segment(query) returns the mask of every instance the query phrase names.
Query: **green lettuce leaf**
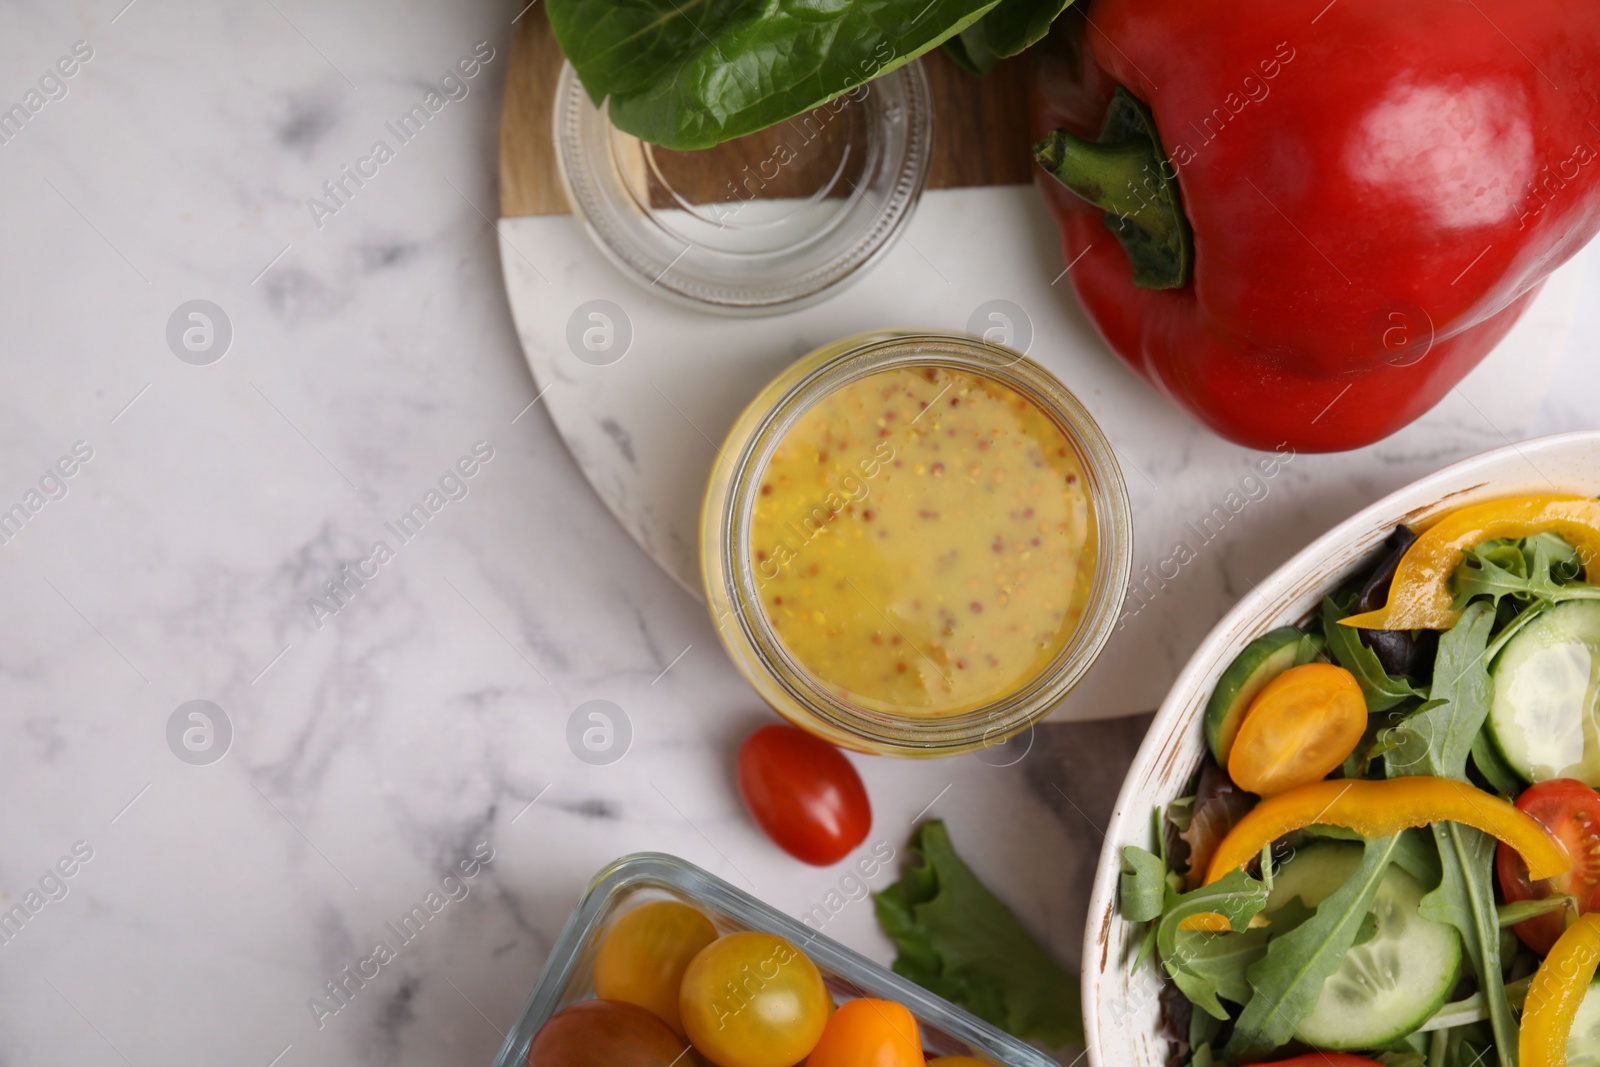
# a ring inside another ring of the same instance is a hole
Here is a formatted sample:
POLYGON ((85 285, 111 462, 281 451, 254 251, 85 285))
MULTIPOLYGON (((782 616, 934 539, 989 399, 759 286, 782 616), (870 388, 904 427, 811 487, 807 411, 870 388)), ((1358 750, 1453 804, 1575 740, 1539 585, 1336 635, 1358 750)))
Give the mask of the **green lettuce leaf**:
POLYGON ((906 978, 962 1006, 1014 1036, 1055 1047, 1083 1045, 1079 983, 1029 934, 1008 907, 978 879, 955 851, 942 820, 930 820, 915 830, 907 846, 912 858, 899 881, 873 897, 880 925, 899 950, 892 969, 906 978))

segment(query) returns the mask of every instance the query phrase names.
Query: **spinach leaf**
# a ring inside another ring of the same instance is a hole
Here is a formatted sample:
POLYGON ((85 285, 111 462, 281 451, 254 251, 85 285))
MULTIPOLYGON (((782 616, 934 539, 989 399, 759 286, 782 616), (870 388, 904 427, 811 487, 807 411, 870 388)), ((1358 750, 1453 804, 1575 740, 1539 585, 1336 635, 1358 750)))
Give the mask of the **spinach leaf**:
POLYGON ((1257 1061, 1293 1038, 1297 1024, 1314 1010, 1326 979, 1336 971, 1365 928, 1370 928, 1370 911, 1375 894, 1399 844, 1399 835, 1367 841, 1360 863, 1347 881, 1322 901, 1311 918, 1288 933, 1271 940, 1262 959, 1250 967, 1247 974, 1254 993, 1238 1019, 1233 1035, 1224 1050, 1226 1058, 1233 1062, 1257 1061))
POLYGON ((1029 934, 1008 907, 978 879, 955 851, 942 821, 932 819, 915 830, 907 847, 915 861, 907 864, 900 881, 874 896, 877 920, 898 949, 894 971, 1016 1036, 1056 1047, 1083 1044, 1079 983, 1029 934))
POLYGON ((1071 4, 1073 0, 1002 0, 992 10, 950 42, 959 42, 960 55, 956 60, 973 73, 981 75, 993 67, 1000 59, 1018 55, 1043 38, 1056 18, 1071 4))
POLYGON ((577 0, 548 0, 550 22, 560 45, 596 106, 609 99, 609 119, 616 127, 645 141, 678 150, 706 148, 802 114, 912 60, 973 24, 999 0, 577 0))
POLYGON ((1136 846, 1126 846, 1122 854, 1122 873, 1119 880, 1118 908, 1123 917, 1133 923, 1147 922, 1158 918, 1162 913, 1166 892, 1166 863, 1158 856, 1136 846))
POLYGON ((1387 674, 1375 653, 1361 642, 1359 629, 1338 625, 1338 620, 1348 615, 1332 598, 1324 598, 1322 610, 1322 624, 1328 652, 1337 664, 1350 671, 1355 677, 1366 700, 1369 713, 1384 712, 1406 701, 1423 695, 1408 680, 1387 674))
POLYGON ((1425 918, 1450 925, 1461 933, 1465 948, 1486 1004, 1501 1067, 1515 1067, 1514 1051, 1519 1040, 1502 973, 1498 914, 1494 897, 1493 861, 1496 843, 1493 838, 1473 828, 1454 823, 1442 823, 1431 826, 1443 865, 1443 877, 1438 887, 1423 898, 1418 912, 1425 918))
POLYGON ((1487 648, 1496 613, 1488 604, 1471 603, 1453 628, 1441 635, 1428 702, 1389 732, 1392 746, 1383 757, 1390 778, 1417 774, 1465 780, 1467 759, 1489 713, 1493 690, 1487 663, 1487 648))

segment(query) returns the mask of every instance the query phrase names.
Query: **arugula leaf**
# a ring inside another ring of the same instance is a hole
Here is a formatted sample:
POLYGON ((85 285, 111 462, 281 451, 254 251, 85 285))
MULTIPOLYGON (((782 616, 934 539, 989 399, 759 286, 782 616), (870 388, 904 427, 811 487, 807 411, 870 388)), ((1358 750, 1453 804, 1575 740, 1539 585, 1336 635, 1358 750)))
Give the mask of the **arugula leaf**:
POLYGON ((1471 753, 1473 764, 1495 792, 1507 799, 1515 798, 1523 788, 1520 778, 1504 759, 1483 731, 1473 741, 1471 753))
POLYGON ((1158 856, 1136 846, 1126 846, 1122 853, 1122 872, 1119 882, 1118 907, 1124 918, 1134 923, 1147 922, 1158 918, 1162 913, 1166 892, 1166 863, 1158 856))
POLYGON ((1469 605, 1455 626, 1441 635, 1428 702, 1391 731, 1392 747, 1383 757, 1390 777, 1421 774, 1465 780, 1467 759, 1489 713, 1493 691, 1488 669, 1487 648, 1496 613, 1489 605, 1479 602, 1469 605))
POLYGON ((1219 1021, 1229 1016, 1218 997, 1243 1005, 1251 999, 1252 989, 1246 976, 1247 968, 1264 955, 1271 932, 1266 927, 1229 933, 1217 933, 1198 931, 1177 931, 1175 951, 1181 964, 1167 964, 1174 982, 1204 1014, 1219 1021))
POLYGON ((1576 550, 1556 534, 1544 533, 1520 540, 1492 540, 1467 550, 1452 579, 1455 594, 1454 605, 1458 610, 1475 597, 1488 595, 1491 606, 1498 609, 1503 598, 1510 596, 1519 603, 1538 601, 1553 603, 1565 600, 1600 598, 1600 588, 1575 580, 1582 572, 1582 562, 1576 550))
POLYGON ((1232 1063, 1258 1060, 1293 1039, 1296 1027, 1315 1007, 1326 979, 1336 971, 1369 922, 1373 898, 1401 840, 1399 835, 1367 841, 1360 863, 1347 881, 1322 901, 1311 918, 1285 935, 1271 939, 1263 958, 1248 969, 1248 979, 1255 992, 1240 1015, 1224 1053, 1232 1063))
POLYGON ((1442 863, 1437 846, 1430 836, 1421 829, 1411 829, 1401 833, 1392 861, 1395 865, 1415 879, 1426 891, 1439 886, 1443 876, 1442 863))
POLYGON ((1576 899, 1566 894, 1554 894, 1549 897, 1525 900, 1499 905, 1497 909, 1498 924, 1502 929, 1514 926, 1524 921, 1546 914, 1563 911, 1571 907, 1574 917, 1578 914, 1576 899))
POLYGON ((1157 930, 1157 947, 1164 967, 1176 986, 1198 1007, 1218 1020, 1227 1020, 1228 1013, 1217 998, 1227 993, 1217 985, 1219 979, 1237 992, 1238 986, 1228 981, 1230 965, 1245 967, 1251 961, 1231 952, 1234 938, 1246 938, 1240 947, 1247 953, 1264 948, 1265 936, 1252 939, 1249 924, 1265 905, 1269 894, 1267 887, 1240 869, 1211 884, 1181 895, 1170 893, 1157 930), (1233 933, 1209 933, 1179 929, 1186 918, 1212 912, 1227 917, 1233 933))
POLYGON ((558 42, 597 107, 609 98, 609 119, 616 127, 645 141, 677 150, 706 148, 800 115, 912 60, 973 24, 997 5, 998 0, 568 0, 548 0, 549 17, 558 42))
POLYGON ((980 75, 986 73, 1001 59, 1018 55, 1043 38, 1056 18, 1071 4, 1073 0, 1002 0, 991 11, 951 40, 960 42, 961 59, 969 71, 980 75))
POLYGON ((1008 907, 978 879, 955 851, 942 820, 932 820, 917 827, 907 846, 915 861, 906 865, 900 881, 874 896, 877 920, 899 951, 892 970, 1024 1040, 1038 1040, 1052 1047, 1083 1044, 1079 983, 1029 934, 1008 907))
POLYGON ((1323 632, 1328 652, 1337 664, 1350 671, 1355 677, 1366 700, 1369 714, 1386 711, 1406 701, 1424 695, 1407 680, 1387 674, 1375 653, 1361 642, 1358 629, 1339 625, 1337 621, 1347 615, 1332 598, 1325 598, 1321 613, 1323 632))
POLYGON ((1443 877, 1438 887, 1423 898, 1418 912, 1425 918, 1447 924, 1458 930, 1485 1000, 1501 1067, 1515 1067, 1514 1051, 1518 1041, 1518 1032, 1502 976, 1498 914, 1494 897, 1493 861, 1496 842, 1493 838, 1473 828, 1454 823, 1442 823, 1431 826, 1443 865, 1443 877))
MULTIPOLYGON (((1428 703, 1394 730, 1402 739, 1384 758, 1391 777, 1422 774, 1467 781, 1466 765, 1489 712, 1493 691, 1488 669, 1489 639, 1495 620, 1495 608, 1478 600, 1468 605, 1455 626, 1441 636, 1428 703)), ((1471 828, 1448 822, 1431 826, 1442 868, 1437 887, 1422 899, 1421 915, 1457 928, 1485 996, 1502 1067, 1514 1067, 1506 1050, 1516 1048, 1517 1034, 1502 980, 1499 928, 1495 906, 1493 875, 1494 839, 1471 828)))
POLYGON ((1409 1051, 1401 1052, 1390 1051, 1381 1053, 1376 1057, 1376 1061, 1384 1067, 1422 1067, 1427 1061, 1427 1057, 1423 1054, 1409 1051))

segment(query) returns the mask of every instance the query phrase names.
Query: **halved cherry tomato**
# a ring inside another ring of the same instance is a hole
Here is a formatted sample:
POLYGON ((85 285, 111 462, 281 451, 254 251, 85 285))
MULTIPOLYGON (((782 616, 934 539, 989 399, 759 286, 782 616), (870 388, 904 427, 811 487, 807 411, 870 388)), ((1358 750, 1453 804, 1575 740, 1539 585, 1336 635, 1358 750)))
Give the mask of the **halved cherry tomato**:
POLYGON ((791 1067, 806 1057, 818 1043, 833 1005, 817 967, 792 943, 776 935, 747 931, 724 935, 697 954, 684 974, 680 995, 680 1011, 687 1036, 700 1053, 719 1067, 791 1067))
MULTIPOLYGON (((1542 824, 1565 848, 1572 862, 1568 874, 1530 884, 1527 868, 1520 856, 1502 843, 1497 851, 1497 870, 1502 894, 1507 902, 1544 898, 1559 892, 1575 897, 1580 912, 1600 911, 1600 795, 1584 783, 1573 779, 1552 779, 1532 785, 1516 800, 1516 806, 1542 824)), ((1564 930, 1571 915, 1558 911, 1527 920, 1513 927, 1519 938, 1532 950, 1546 955, 1564 930)))
POLYGON ((780 847, 802 861, 822 867, 839 861, 864 840, 872 824, 871 808, 864 785, 852 764, 838 749, 796 727, 772 724, 755 732, 742 745, 738 759, 738 787, 746 807, 757 825, 780 847))
POLYGON ((658 900, 639 905, 625 912, 612 926, 600 946, 594 962, 594 986, 597 997, 639 1005, 655 1014, 680 1035, 684 1033, 679 1010, 679 993, 684 972, 695 955, 719 936, 709 919, 693 908, 674 900, 658 900))
POLYGON ((830 1018, 817 1045, 806 1061, 806 1067, 924 1067, 924 1059, 918 1026, 910 1011, 898 1002, 861 998, 845 1002, 830 1018))
POLYGON ((671 1067, 692 1062, 692 1055, 686 1056, 686 1043, 651 1012, 631 1004, 607 1000, 590 1000, 571 1005, 552 1016, 533 1039, 527 1058, 528 1067, 671 1067))
POLYGON ((1310 663, 1290 668, 1268 682, 1251 703, 1235 737, 1228 758, 1228 774, 1243 790, 1268 797, 1322 779, 1345 760, 1361 740, 1369 718, 1361 687, 1348 669, 1325 663, 1310 663))

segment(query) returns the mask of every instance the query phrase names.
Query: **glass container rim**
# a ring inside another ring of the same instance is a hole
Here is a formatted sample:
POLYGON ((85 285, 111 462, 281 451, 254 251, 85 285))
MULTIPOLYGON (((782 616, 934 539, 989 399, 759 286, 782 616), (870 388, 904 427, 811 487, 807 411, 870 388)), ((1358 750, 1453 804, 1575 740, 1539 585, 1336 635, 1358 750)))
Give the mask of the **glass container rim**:
POLYGON ((1132 568, 1132 510, 1114 449, 1083 403, 1048 370, 1019 352, 968 336, 938 332, 882 331, 840 340, 802 359, 773 380, 734 425, 712 476, 712 493, 722 474, 728 478, 720 509, 708 494, 702 554, 708 604, 725 599, 732 609, 732 635, 717 620, 725 643, 734 635, 777 691, 853 747, 920 755, 954 754, 1000 743, 1045 717, 1092 666, 1114 631, 1132 568), (931 366, 957 370, 991 379, 1023 396, 1054 422, 1077 450, 1089 492, 1097 541, 1097 563, 1083 619, 1055 658, 1018 690, 984 706, 950 715, 920 716, 867 709, 837 697, 796 662, 779 641, 760 606, 748 540, 750 520, 761 477, 779 441, 796 420, 821 399, 846 384, 888 369, 931 366))
MULTIPOLYGON (((592 147, 583 132, 585 108, 594 106, 570 62, 563 60, 552 107, 551 126, 557 173, 569 209, 604 256, 627 277, 660 296, 695 309, 735 317, 753 317, 780 314, 806 307, 861 278, 890 252, 915 213, 931 172, 934 120, 932 90, 919 59, 902 65, 864 85, 893 86, 904 97, 903 144, 897 155, 891 189, 885 203, 873 206, 873 223, 850 244, 822 264, 782 281, 742 289, 695 279, 685 282, 670 276, 678 261, 656 260, 618 225, 600 190, 607 179, 597 169, 592 147)), ((823 234, 813 234, 789 253, 824 239, 823 234)), ((652 227, 660 229, 662 223, 645 213, 652 227)), ((608 132, 614 128, 602 112, 601 121, 608 132)), ((835 218, 826 228, 836 229, 840 221, 835 218)), ((771 252, 751 259, 771 258, 771 252)))
POLYGON ((515 1024, 509 1030, 492 1067, 523 1067, 533 1036, 558 1009, 586 946, 593 940, 617 899, 634 888, 660 888, 708 908, 749 929, 778 934, 800 947, 818 967, 845 980, 866 994, 903 1003, 917 1018, 1010 1067, 1058 1067, 1053 1058, 910 981, 686 860, 666 853, 640 852, 618 857, 595 874, 567 919, 515 1024))

